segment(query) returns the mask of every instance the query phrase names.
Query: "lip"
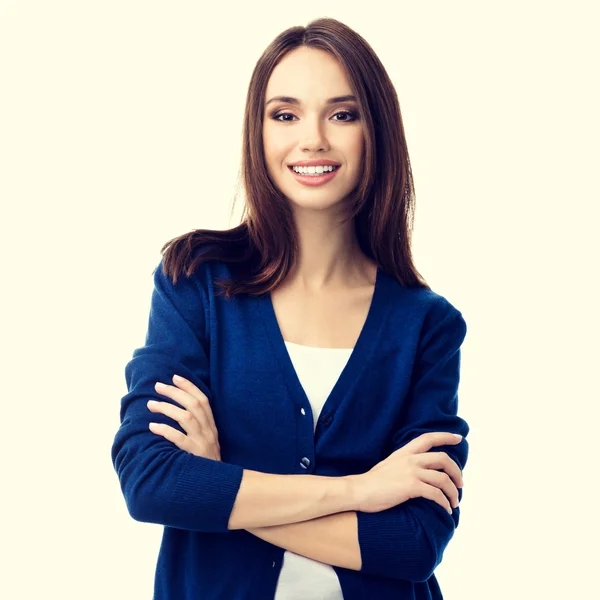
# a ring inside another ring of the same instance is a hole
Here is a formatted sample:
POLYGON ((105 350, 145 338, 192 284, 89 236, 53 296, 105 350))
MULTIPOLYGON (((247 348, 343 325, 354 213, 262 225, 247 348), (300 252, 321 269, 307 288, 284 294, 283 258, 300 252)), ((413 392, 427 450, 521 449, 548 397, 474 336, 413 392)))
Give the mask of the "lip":
POLYGON ((342 167, 338 165, 338 168, 331 172, 320 175, 312 176, 306 175, 302 175, 295 172, 292 168, 292 166, 288 166, 288 169, 291 173, 294 178, 300 183, 307 186, 319 186, 329 182, 329 181, 333 180, 337 173, 342 167))
POLYGON ((288 167, 297 166, 315 166, 319 165, 336 166, 340 166, 340 163, 331 160, 325 159, 318 160, 303 160, 288 164, 288 167))

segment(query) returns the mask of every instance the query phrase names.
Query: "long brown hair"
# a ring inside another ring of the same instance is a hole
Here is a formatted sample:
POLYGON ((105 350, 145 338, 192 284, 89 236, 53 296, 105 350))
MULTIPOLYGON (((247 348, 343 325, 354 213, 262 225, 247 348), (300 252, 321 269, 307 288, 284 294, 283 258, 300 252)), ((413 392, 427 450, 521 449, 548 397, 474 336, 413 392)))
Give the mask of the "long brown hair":
POLYGON ((294 26, 279 34, 266 49, 255 65, 247 93, 244 118, 241 175, 246 194, 241 224, 229 230, 197 229, 168 241, 163 247, 163 272, 175 283, 180 275, 190 276, 201 262, 215 259, 232 264, 232 280, 216 282, 224 291, 227 298, 239 293, 259 295, 278 287, 297 260, 298 242, 292 210, 283 194, 275 187, 267 172, 262 136, 265 90, 273 69, 288 52, 302 46, 324 50, 332 54, 339 62, 357 99, 359 117, 364 123, 365 141, 363 162, 364 170, 359 183, 348 198, 349 219, 353 219, 358 242, 363 253, 405 287, 429 287, 414 266, 411 251, 411 236, 414 218, 414 185, 398 98, 393 85, 384 67, 368 43, 349 27, 332 18, 318 18, 309 23, 307 27, 294 26))

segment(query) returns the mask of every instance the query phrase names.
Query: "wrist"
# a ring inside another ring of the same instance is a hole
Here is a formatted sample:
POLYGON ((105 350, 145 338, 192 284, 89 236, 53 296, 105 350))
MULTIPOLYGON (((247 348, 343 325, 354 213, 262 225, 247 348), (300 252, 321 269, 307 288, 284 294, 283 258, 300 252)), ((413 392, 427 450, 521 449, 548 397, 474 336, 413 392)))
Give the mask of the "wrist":
POLYGON ((360 475, 350 475, 339 478, 344 482, 344 486, 345 506, 344 511, 355 511, 359 510, 362 502, 359 479, 360 475))

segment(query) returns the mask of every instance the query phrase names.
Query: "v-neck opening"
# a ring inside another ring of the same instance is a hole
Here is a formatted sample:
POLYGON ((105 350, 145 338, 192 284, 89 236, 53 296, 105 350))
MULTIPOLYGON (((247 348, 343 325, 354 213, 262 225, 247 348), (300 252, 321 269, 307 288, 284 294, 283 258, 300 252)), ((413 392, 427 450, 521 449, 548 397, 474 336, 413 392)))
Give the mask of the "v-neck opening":
POLYGON ((297 343, 284 340, 285 344, 288 345, 288 344, 301 350, 312 351, 340 351, 349 352, 353 351, 354 347, 350 348, 337 348, 323 347, 313 346, 302 344, 297 343))
MULTIPOLYGON (((366 319, 360 332, 358 338, 342 371, 323 405, 322 414, 332 413, 358 380, 381 334, 384 319, 387 313, 386 309, 389 296, 386 287, 388 276, 378 266, 374 289, 366 319)), ((270 292, 257 298, 260 315, 273 354, 275 358, 275 365, 282 374, 291 397, 298 406, 310 408, 310 403, 296 371, 278 323, 270 292)))

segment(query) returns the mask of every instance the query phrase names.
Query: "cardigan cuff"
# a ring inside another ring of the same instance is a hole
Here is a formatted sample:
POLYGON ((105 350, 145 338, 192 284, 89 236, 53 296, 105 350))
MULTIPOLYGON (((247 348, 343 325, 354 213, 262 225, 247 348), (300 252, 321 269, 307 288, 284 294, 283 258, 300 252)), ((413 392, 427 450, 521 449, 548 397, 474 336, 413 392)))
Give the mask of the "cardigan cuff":
POLYGON ((173 526, 188 530, 222 532, 229 531, 228 527, 229 519, 241 484, 244 468, 238 465, 209 459, 188 453, 187 458, 185 462, 174 487, 169 504, 171 515, 171 521, 176 521, 180 524, 173 526))
POLYGON ((358 537, 362 561, 362 566, 360 572, 372 575, 415 581, 426 581, 431 575, 433 567, 431 546, 419 523, 408 506, 398 505, 390 509, 375 513, 357 511, 358 529, 358 537))

